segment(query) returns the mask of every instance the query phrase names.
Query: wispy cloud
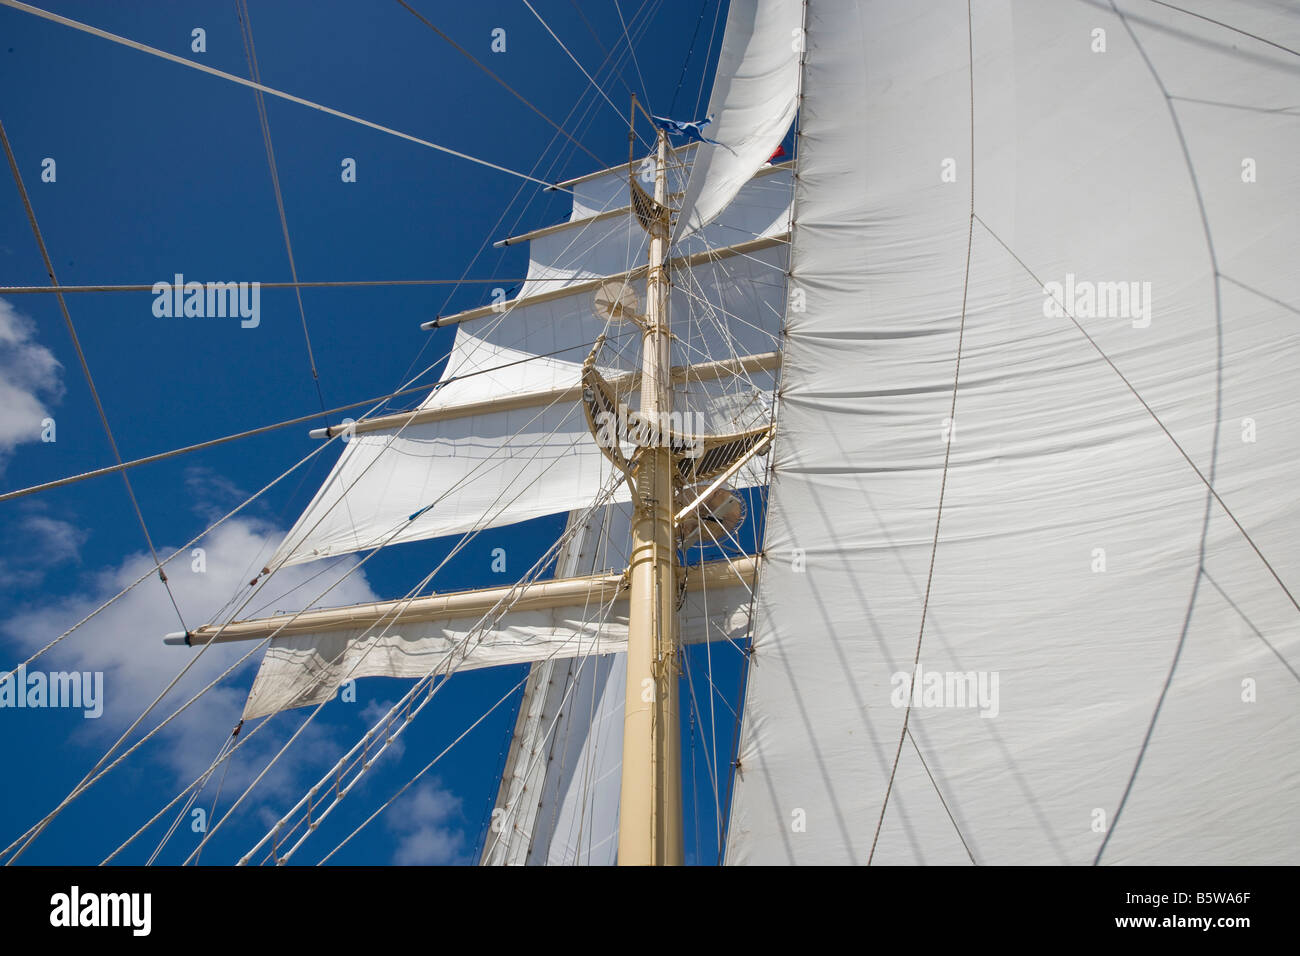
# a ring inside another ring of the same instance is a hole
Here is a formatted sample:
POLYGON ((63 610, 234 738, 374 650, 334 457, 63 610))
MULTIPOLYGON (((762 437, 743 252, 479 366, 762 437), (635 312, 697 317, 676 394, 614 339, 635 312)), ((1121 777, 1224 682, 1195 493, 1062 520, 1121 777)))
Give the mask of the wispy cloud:
POLYGON ((72 521, 51 517, 40 504, 27 504, 24 513, 13 516, 0 534, 4 557, 0 557, 0 578, 12 593, 40 586, 54 569, 80 562, 80 550, 88 535, 87 531, 72 521))
POLYGON ((248 494, 234 482, 210 468, 199 466, 187 467, 184 474, 185 487, 190 497, 190 505, 195 514, 211 524, 232 510, 247 498, 248 494))
MULTIPOLYGON (((104 672, 104 717, 78 725, 77 740, 97 752, 118 736, 199 651, 162 645, 162 635, 182 628, 158 575, 151 574, 138 586, 64 640, 32 667, 104 672)), ((190 629, 219 618, 232 596, 240 592, 284 533, 260 521, 239 517, 225 523, 202 541, 203 553, 183 555, 167 566, 168 584, 190 629)), ((204 771, 239 718, 260 654, 256 652, 240 670, 203 696, 159 734, 159 743, 147 753, 172 771, 178 784, 185 785, 204 771)), ((78 594, 20 610, 0 627, 0 666, 6 671, 153 567, 148 555, 128 555, 115 566, 83 574, 78 594)), ((332 738, 334 730, 317 719, 263 781, 255 795, 280 802, 298 796, 353 740, 332 738)), ((321 568, 310 564, 283 569, 241 616, 300 608, 344 575, 351 563, 346 562, 311 581, 321 568)), ((151 714, 140 730, 150 729, 253 647, 241 642, 212 646, 151 714)), ((225 782, 225 794, 240 794, 310 711, 284 715, 240 750, 225 782)), ((76 554, 77 533, 61 523, 37 514, 30 518, 46 536, 50 553, 76 554)), ((360 570, 332 590, 322 605, 338 605, 378 599, 360 570)), ((159 790, 142 811, 141 823, 175 793, 159 790)), ((130 758, 133 763, 148 758, 143 752, 130 758)), ((249 809, 256 819, 258 800, 249 809)), ((158 547, 164 555, 176 549, 158 547)))
POLYGON ((461 799, 442 787, 439 779, 433 778, 418 783, 386 812, 388 827, 399 838, 392 862, 397 865, 439 865, 469 862, 465 835, 458 825, 463 817, 461 799))
POLYGON ((0 299, 0 470, 4 467, 7 458, 17 445, 40 440, 43 420, 51 416, 45 402, 57 402, 63 396, 62 366, 49 350, 35 341, 35 323, 17 311, 8 301, 0 299))

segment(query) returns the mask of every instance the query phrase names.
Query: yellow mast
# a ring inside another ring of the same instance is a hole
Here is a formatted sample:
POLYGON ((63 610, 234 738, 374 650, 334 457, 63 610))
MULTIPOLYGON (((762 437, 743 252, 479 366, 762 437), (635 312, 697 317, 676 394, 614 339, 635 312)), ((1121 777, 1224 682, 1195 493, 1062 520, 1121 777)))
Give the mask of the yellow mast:
MULTIPOLYGON (((677 580, 674 532, 674 494, 672 452, 661 429, 661 442, 643 449, 633 475, 635 509, 631 558, 628 654, 618 862, 622 865, 681 865, 683 849, 678 702, 677 580)), ((672 407, 667 261, 670 224, 666 203, 667 135, 659 130, 656 156, 654 196, 656 215, 651 216, 645 317, 642 342, 641 414, 653 422, 666 422, 672 407)))

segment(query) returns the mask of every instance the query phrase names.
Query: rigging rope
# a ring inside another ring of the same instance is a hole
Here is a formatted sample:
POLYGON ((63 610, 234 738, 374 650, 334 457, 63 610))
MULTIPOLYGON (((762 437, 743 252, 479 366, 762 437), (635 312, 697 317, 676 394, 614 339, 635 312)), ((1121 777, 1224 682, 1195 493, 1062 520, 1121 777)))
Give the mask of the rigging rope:
MULTIPOLYGON (((129 749, 121 755, 111 764, 101 772, 96 773, 99 769, 112 753, 129 735, 158 703, 184 675, 190 668, 194 666, 207 650, 215 643, 215 639, 220 636, 230 622, 229 620, 219 628, 212 641, 204 644, 199 653, 186 664, 172 681, 170 685, 156 698, 136 720, 128 730, 115 742, 81 782, 64 798, 65 799, 40 821, 15 841, 3 850, 0 850, 0 855, 12 851, 20 842, 22 843, 9 859, 6 864, 7 865, 13 862, 40 834, 58 814, 78 796, 87 789, 119 763, 142 745, 146 741, 168 724, 173 719, 186 709, 204 694, 236 669, 253 653, 260 648, 265 646, 286 626, 293 621, 304 612, 307 608, 303 608, 292 615, 286 615, 286 620, 282 622, 275 632, 270 635, 246 654, 230 668, 188 701, 188 702, 154 728, 129 749)), ((338 581, 337 581, 328 588, 319 596, 315 600, 319 600, 340 584, 344 580, 366 563, 396 537, 409 521, 414 519, 415 515, 406 522, 402 522, 395 526, 392 532, 387 539, 383 541, 369 554, 354 566, 338 581)), ((450 553, 438 567, 430 575, 426 577, 425 583, 444 565, 464 547, 474 535, 466 535, 459 546, 450 553)), ((249 595, 239 610, 248 605, 256 594, 270 581, 270 575, 260 581, 249 595)), ((272 761, 272 765, 289 745, 287 743, 285 747, 272 761)), ((403 424, 394 437, 401 434, 401 431, 405 429, 406 424, 403 424)), ((446 492, 443 497, 456 489, 460 485, 458 484, 446 492)), ((461 480, 463 481, 467 480, 472 476, 472 472, 461 480)), ((364 476, 365 471, 355 480, 359 481, 364 476)), ((248 789, 250 790, 257 784, 256 780, 248 789)), ((309 607, 316 602, 313 600, 308 606, 309 607)), ((291 738, 290 743, 297 737, 296 733, 294 738, 291 738)), ((248 791, 246 790, 244 796, 247 796, 248 791)), ((416 586, 422 587, 423 583, 416 586)), ((230 620, 234 619, 233 613, 230 620)), ((544 414, 545 409, 539 415, 544 414)), ((267 771, 271 767, 268 764, 267 771)), ((353 667, 359 666, 360 662, 353 667)), ((555 404, 553 399, 551 405, 555 404)), ((317 448, 317 453, 321 450, 317 448)), ((243 797, 239 798, 242 802, 243 797)), ((226 818, 227 817, 223 817, 223 822, 226 818)), ((206 842, 206 835, 205 838, 203 842, 206 842)), ((478 467, 482 467, 481 463, 478 467)), ((367 466, 367 470, 371 466, 367 466)), ((504 491, 500 494, 504 495, 504 491)), ((373 465, 374 461, 370 463, 373 465)))
MULTIPOLYGON (((504 605, 508 608, 511 596, 530 582, 530 576, 535 576, 546 567, 553 555, 572 533, 567 531, 495 605, 483 614, 474 628, 425 673, 412 687, 334 766, 265 836, 246 853, 241 862, 245 862, 272 837, 276 837, 277 849, 282 825, 306 804, 309 812, 312 808, 311 801, 318 789, 326 784, 331 777, 336 779, 335 800, 325 812, 315 818, 317 823, 330 812, 378 757, 447 682, 435 683, 441 669, 447 668, 445 677, 451 677, 457 666, 450 663, 458 659, 462 662, 473 649, 465 650, 466 646, 479 634, 482 627, 504 605), (379 729, 392 722, 403 707, 409 714, 396 729, 386 734, 383 744, 357 768, 347 787, 341 789, 341 777, 346 763, 361 747, 363 755, 369 752, 369 745, 379 729), (412 709, 411 705, 417 694, 423 693, 425 686, 430 688, 419 705, 412 709)), ((198 849, 228 820, 235 810, 283 755, 311 721, 318 715, 328 701, 321 701, 296 732, 251 783, 222 818, 207 831, 198 849)), ((469 534, 403 599, 407 607, 415 592, 424 587, 481 529, 469 534)), ((347 677, 355 672, 365 658, 396 623, 405 608, 397 610, 384 629, 349 670, 347 677)), ((604 499, 611 496, 621 482, 621 476, 616 476, 619 480, 611 483, 611 487, 593 507, 604 504, 604 499)), ((293 853, 305 838, 305 834, 289 852, 293 853)), ((377 621, 367 629, 367 634, 378 625, 377 621)), ((366 638, 364 633, 357 641, 366 638)), ((484 515, 485 522, 491 519, 484 515)), ((297 829, 296 824, 289 832, 297 829)))
MULTIPOLYGON (((524 5, 528 8, 566 54, 574 63, 616 113, 622 122, 622 111, 608 96, 596 81, 542 17, 533 7, 529 0, 523 0, 524 5)), ((639 137, 644 143, 649 144, 643 137, 639 137)))
MULTIPOLYGON (((4 124, 0 121, 0 138, 16 185, 52 287, 57 290, 59 285, 47 246, 38 224, 30 198, 17 163, 4 124)), ((83 373, 114 457, 120 467, 123 461, 65 300, 61 293, 55 293, 83 373)), ((127 475, 123 472, 124 485, 153 560, 154 567, 183 628, 187 627, 163 569, 133 488, 127 475)))
POLYGON ((404 0, 396 0, 399 4, 510 93, 550 125, 559 133, 597 162, 601 163, 605 162, 576 138, 564 130, 562 126, 554 122, 551 118, 453 39, 413 8, 404 0))
MULTIPOLYGON (((188 552, 189 548, 261 496, 271 488, 325 449, 330 442, 324 442, 320 446, 215 522, 206 528, 162 562, 164 566, 181 554, 188 552)), ((153 574, 152 568, 103 603, 22 662, 18 667, 23 667, 31 663, 101 612, 113 604, 153 574)), ((16 672, 17 667, 7 673, 0 676, 0 682, 6 680, 16 672)))
MULTIPOLYGON (((445 313, 460 284, 485 281, 465 278, 491 243, 493 236, 523 192, 525 187, 522 182, 514 195, 504 208, 463 271, 461 279, 454 284, 439 310, 439 314, 445 313)), ((515 235, 528 210, 540 195, 534 191, 523 205, 509 232, 515 235)), ((597 101, 593 96, 592 102, 585 107, 583 118, 578 121, 577 133, 582 134, 594 118, 593 109, 597 101)), ((553 148, 558 140, 558 133, 553 136, 532 167, 529 174, 534 174, 541 168, 545 154, 553 148)), ((607 65, 613 72, 623 60, 623 54, 614 62, 610 51, 595 72, 600 75, 607 65)), ((544 175, 549 179, 565 158, 563 151, 558 151, 544 175)), ((563 120, 566 125, 579 110, 588 90, 584 90, 563 120)), ((431 336, 421 347, 408 368, 406 374, 418 363, 432 341, 431 336)), ((569 277, 544 277, 546 281, 569 281, 569 277)), ((498 267, 507 253, 503 247, 497 259, 498 267)), ((635 21, 649 0, 643 0, 642 6, 634 17, 635 21)), ((540 281, 540 278, 515 280, 521 283, 525 281, 540 281)), ((655 10, 662 0, 655 0, 655 10)), ((643 26, 650 21, 648 16, 643 26)))
POLYGON ((628 47, 631 52, 631 58, 637 74, 643 98, 647 109, 649 108, 648 88, 643 77, 635 52, 634 45, 629 33, 627 25, 622 13, 619 0, 614 0, 614 4, 623 32, 624 37, 627 41, 628 47))
MULTIPOLYGON (((320 861, 321 865, 337 852, 416 782, 462 739, 506 700, 510 698, 529 679, 526 674, 494 704, 440 753, 377 809, 320 861)), ((534 573, 540 573, 549 561, 549 556, 558 553, 561 548, 583 523, 575 522, 525 576, 525 581, 534 573)), ((550 726, 543 737, 543 742, 550 737, 558 720, 564 713, 564 701, 568 700, 575 684, 570 682, 550 726)), ((600 499, 584 512, 584 516, 589 516, 605 505, 605 501, 622 480, 618 478, 600 499)), ((618 597, 616 592, 604 606, 600 618, 600 625, 604 624, 618 597)), ((561 646, 557 646, 545 660, 538 663, 549 663, 559 652, 561 646)), ((541 753, 540 746, 533 756, 535 764, 541 753)), ((531 763, 524 773, 525 780, 533 767, 531 763)), ((590 653, 582 657, 584 663, 589 659, 590 653)), ((597 636, 601 629, 597 626, 597 636)), ((589 592, 586 601, 590 600, 589 592)), ((599 643, 598 635, 595 644, 599 643)))
POLYGON ((682 67, 667 115, 672 116, 677 97, 682 87, 688 66, 694 51, 695 45, 707 6, 709 0, 702 0, 698 17, 682 67))
MULTIPOLYGON (((484 528, 488 526, 495 516, 485 513, 480 520, 481 524, 475 527, 471 532, 467 532, 458 543, 438 565, 409 591, 406 596, 402 599, 406 604, 397 610, 392 619, 385 627, 379 636, 379 639, 386 635, 388 631, 397 621, 416 593, 430 582, 443 567, 461 552, 484 528)), ((200 849, 210 836, 230 817, 240 804, 257 785, 260 781, 271 768, 283 755, 306 727, 311 722, 324 706, 327 701, 322 701, 298 730, 272 759, 257 777, 246 789, 222 818, 218 823, 213 826, 208 830, 200 844, 200 849)), ((361 561, 348 572, 350 574, 357 569, 366 563, 377 554, 395 538, 407 524, 425 510, 426 508, 407 519, 407 521, 398 523, 393 529, 390 535, 375 548, 371 553, 366 555, 361 561)), ((353 666, 349 670, 348 675, 350 676, 361 664, 378 643, 378 640, 371 642, 371 644, 353 666)), ((362 640, 374 630, 381 621, 377 620, 361 635, 356 640, 362 640)), ((460 483, 458 483, 446 492, 438 500, 456 490, 460 483)), ((499 493, 496 500, 499 501, 504 497, 508 488, 499 493)), ((540 453, 542 445, 538 447, 533 456, 535 458, 540 453)), ((559 461, 562 456, 557 456, 549 467, 553 467, 554 463, 559 461)), ((475 470, 482 467, 491 459, 486 459, 475 470)), ((461 481, 465 481, 472 477, 473 473, 468 474, 461 481)), ((266 644, 275 635, 273 634, 261 643, 266 644)), ((275 633, 278 633, 286 625, 282 624, 275 633)), ((561 426, 562 421, 552 431, 552 433, 561 426)), ((466 637, 466 643, 473 635, 472 633, 466 637)), ((538 417, 545 412, 545 409, 539 413, 538 417)), ((204 646, 207 647, 212 645, 210 643, 204 646)), ((295 614, 294 619, 299 615, 295 614)), ((346 651, 341 651, 340 654, 344 653, 346 651)), ((434 665, 436 670, 438 665, 434 665)), ((353 750, 357 749, 354 746, 353 750)))
MULTIPOLYGON (((279 217, 286 249, 313 380, 325 422, 329 424, 328 417, 325 413, 325 402, 305 314, 301 288, 292 247, 264 96, 260 89, 255 89, 254 94, 279 217)), ((251 79, 260 84, 261 79, 246 0, 237 0, 236 7, 247 62, 249 67, 251 79)))
MULTIPOLYGON (((319 418, 321 413, 312 413, 199 443, 40 484, 0 494, 0 502, 24 496, 208 448, 290 426, 307 423, 319 418)), ((374 397, 328 409, 325 414, 334 414, 368 405, 380 406, 394 398, 418 392, 436 391, 449 383, 484 374, 490 374, 512 366, 573 351, 588 349, 594 345, 593 341, 517 360, 490 368, 468 372, 437 382, 401 388, 385 396, 374 397)), ((419 378, 431 370, 431 366, 415 378, 419 378)), ((614 337, 622 337, 632 333, 620 333, 614 337)), ((368 413, 357 422, 367 421, 368 413)))
POLYGON ((551 184, 508 168, 321 104, 261 84, 120 36, 15 0, 0 0, 1 4, 101 38, 262 92, 408 141, 476 164, 550 188, 551 184))

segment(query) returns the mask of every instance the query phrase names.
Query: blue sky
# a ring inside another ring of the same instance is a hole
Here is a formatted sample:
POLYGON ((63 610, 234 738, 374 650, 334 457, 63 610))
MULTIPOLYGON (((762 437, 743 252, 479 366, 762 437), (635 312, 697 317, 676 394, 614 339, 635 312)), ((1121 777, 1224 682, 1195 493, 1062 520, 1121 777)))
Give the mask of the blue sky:
MULTIPOLYGON (((174 276, 269 282, 290 277, 252 90, 8 8, 0 8, 0 112, 62 285, 152 283, 174 276), (55 160, 56 181, 41 182, 45 158, 55 160)), ((526 248, 491 249, 490 241, 567 218, 568 198, 517 179, 295 104, 268 97, 267 108, 298 273, 302 280, 523 277, 526 248), (342 159, 356 159, 356 183, 341 181, 342 159)), ((397 3, 251 3, 251 19, 263 83, 406 132, 552 182, 597 166, 397 3)), ((149 293, 69 294, 70 312, 123 457, 130 459, 319 410, 294 292, 262 290, 260 327, 242 330, 235 319, 155 318, 149 293)), ((105 715, 96 721, 69 710, 0 710, 0 845, 6 844, 58 802, 183 663, 188 652, 161 646, 161 634, 180 627, 160 585, 151 579, 32 667, 105 671, 105 715)), ((0 505, 1 663, 5 671, 149 566, 144 540, 119 476, 107 476, 0 505)), ((111 454, 55 297, 43 294, 0 298, 0 488, 9 490, 111 464, 111 454), (55 419, 56 442, 39 441, 43 417, 55 419)), ((303 299, 323 397, 331 407, 390 392, 420 356, 426 366, 449 347, 453 331, 421 332, 420 321, 487 302, 491 286, 465 285, 449 296, 446 288, 305 289, 303 299)), ((21 859, 30 863, 97 863, 206 766, 234 724, 257 659, 72 805, 21 859)), ((517 702, 512 698, 447 755, 418 789, 334 858, 341 863, 473 862, 494 796, 517 702)), ((609 166, 627 160, 626 126, 519 0, 437 3, 412 4, 559 123, 581 101, 567 129, 609 166), (489 48, 496 28, 505 30, 505 53, 489 48)), ((133 470, 130 476, 158 552, 168 554, 317 446, 297 426, 133 470)), ((630 87, 644 92, 653 110, 691 120, 705 101, 725 17, 716 0, 622 0, 622 12, 634 25, 650 19, 620 77, 600 74, 604 90, 625 111, 630 87)), ((401 681, 361 681, 356 704, 333 702, 232 823, 205 848, 203 862, 232 862, 406 689, 401 681)), ((458 674, 303 853, 313 862, 524 676, 522 667, 458 674)), ((45 2, 48 10, 237 75, 248 75, 234 4, 209 2, 45 2), (191 52, 191 30, 206 30, 206 52, 191 52)), ((304 474, 281 483, 206 544, 208 569, 200 576, 179 558, 168 575, 188 626, 206 624, 242 579, 259 545, 275 542, 310 498, 336 453, 330 450, 304 474)), ((439 591, 501 583, 489 570, 491 549, 508 541, 511 571, 522 573, 563 527, 559 516, 483 535, 438 580, 439 591)), ((562 3, 534 4, 589 72, 615 47, 624 34, 613 3, 562 3)), ((336 598, 400 597, 447 551, 447 541, 395 547, 378 555, 336 598)), ((48 282, 16 189, 7 176, 0 190, 0 286, 48 282)), ((687 860, 715 861, 709 777, 697 762, 701 840, 687 790, 687 860)), ((274 752, 264 740, 229 772, 223 807, 274 752)), ((158 859, 179 863, 198 841, 186 822, 158 859)), ((143 863, 159 840, 157 827, 124 853, 120 862, 143 863)), ((278 746, 302 719, 291 713, 262 732, 278 746)), ((715 676, 727 701, 738 704, 738 666, 715 676)), ((734 718, 719 703, 719 751, 729 754, 734 718)), ((168 697, 147 726, 177 705, 168 697)), ((273 593, 308 579, 310 566, 273 593)))

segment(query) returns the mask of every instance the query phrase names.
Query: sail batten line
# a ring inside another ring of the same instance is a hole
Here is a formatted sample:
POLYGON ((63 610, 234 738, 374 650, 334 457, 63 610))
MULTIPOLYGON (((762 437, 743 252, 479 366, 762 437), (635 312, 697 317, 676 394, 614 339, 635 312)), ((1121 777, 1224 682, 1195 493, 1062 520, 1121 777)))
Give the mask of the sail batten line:
MULTIPOLYGON (((934 532, 929 559, 924 595, 906 706, 904 710, 902 726, 866 864, 870 866, 874 858, 900 762, 904 739, 908 735, 932 586, 949 471, 953 435, 950 430, 946 438, 939 496, 936 508, 934 532)), ((975 206, 976 173, 975 164, 975 110, 973 62, 973 20, 971 0, 967 0, 968 28, 968 68, 970 103, 969 108, 970 201, 961 308, 951 401, 948 422, 955 421, 970 283, 974 225, 976 217, 975 206)))
POLYGON ((508 168, 324 105, 314 102, 167 52, 127 38, 16 0, 0 0, 0 4, 168 61, 176 63, 262 92, 372 129, 494 170, 548 187, 552 184, 508 168))

